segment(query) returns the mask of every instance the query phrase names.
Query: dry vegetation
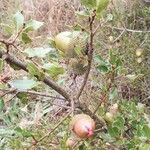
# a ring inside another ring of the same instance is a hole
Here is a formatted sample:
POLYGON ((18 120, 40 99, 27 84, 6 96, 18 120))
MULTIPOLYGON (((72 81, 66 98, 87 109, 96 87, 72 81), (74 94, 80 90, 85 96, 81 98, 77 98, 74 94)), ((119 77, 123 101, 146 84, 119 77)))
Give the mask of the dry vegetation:
MULTIPOLYGON (((107 13, 113 15, 113 19, 105 23, 98 31, 94 41, 94 45, 96 51, 95 55, 100 54, 106 59, 108 56, 109 49, 112 49, 114 53, 121 58, 123 65, 123 74, 127 74, 131 76, 128 78, 121 76, 116 77, 114 85, 117 87, 118 93, 116 97, 109 103, 116 102, 121 99, 128 101, 136 100, 136 102, 144 103, 149 110, 150 106, 150 95, 149 91, 150 87, 150 56, 150 34, 144 31, 150 31, 150 21, 149 17, 150 13, 149 9, 142 10, 142 7, 149 6, 150 1, 142 0, 139 1, 135 0, 112 0, 108 8, 107 13), (136 49, 142 49, 143 51, 141 58, 142 62, 138 62, 139 58, 136 54, 136 49), (135 78, 134 80, 130 79, 131 78, 135 78)), ((22 11, 27 21, 30 17, 43 22, 44 22, 44 26, 37 32, 32 34, 32 39, 36 38, 31 47, 47 43, 47 37, 53 36, 62 31, 69 30, 71 26, 75 24, 76 20, 75 11, 82 9, 79 0, 15 0, 0 0, 0 38, 5 38, 9 37, 9 34, 3 34, 3 22, 8 23, 12 17, 16 10, 22 11)), ((66 105, 63 100, 57 100, 53 98, 46 98, 42 101, 42 96, 38 97, 34 94, 27 97, 30 99, 30 113, 38 113, 41 103, 37 103, 36 106, 31 102, 32 98, 37 101, 41 99, 44 108, 50 107, 49 117, 42 119, 42 124, 36 122, 40 121, 34 121, 38 124, 36 130, 40 129, 39 132, 46 132, 49 127, 46 125, 45 129, 41 129, 47 122, 52 123, 50 126, 55 125, 61 118, 65 117, 67 108, 62 108, 58 105, 66 105), (53 101, 52 105, 45 102, 49 100, 53 101), (57 107, 54 103, 58 103, 57 107)), ((94 108, 99 104, 100 94, 104 91, 99 87, 107 83, 107 77, 97 72, 93 66, 90 76, 81 99, 87 104, 92 111, 96 109, 94 108)), ((25 76, 27 72, 21 71, 15 71, 8 66, 7 66, 2 74, 9 74, 11 79, 19 78, 25 76)), ((75 90, 77 89, 76 85, 68 87, 71 81, 67 74, 65 80, 67 84, 63 86, 72 93, 72 97, 76 94, 75 90)), ((63 136, 61 134, 50 143, 50 146, 57 150, 59 140, 57 140, 63 136)), ((25 118, 20 121, 20 126, 29 126, 30 124, 29 118, 25 118), (27 121, 29 124, 26 124, 27 121)), ((119 150, 118 148, 114 149, 114 145, 106 145, 107 149, 115 150, 119 150)), ((79 87, 83 78, 80 77, 76 80, 78 88, 79 87)), ((21 58, 19 52, 15 50, 12 50, 15 55, 21 58)), ((93 146, 102 142, 93 141, 92 144, 94 149, 98 148, 93 146)), ((49 148, 48 142, 44 140, 45 148, 49 148)), ((105 22, 106 15, 105 13, 102 22, 105 22)), ((5 97, 8 101, 11 97, 10 95, 5 97)), ((54 92, 46 88, 47 92, 53 93, 54 92)), ((25 46, 19 45, 22 49, 27 47, 25 46)), ((100 23, 97 20, 95 27, 100 23)), ((42 63, 35 59, 36 63, 42 63)), ((64 123, 64 131, 67 127, 64 123)), ((39 89, 42 91, 43 84, 39 89)), ((59 131, 63 132, 61 128, 58 128, 59 131)), ((79 20, 82 22, 87 23, 83 20, 79 20)), ((97 114, 101 114, 100 110, 97 114)), ((55 134, 50 137, 53 138, 55 134)), ((22 59, 27 60, 24 57, 22 59)), ((35 131, 37 135, 38 131, 35 131)), ((34 124, 33 128, 36 127, 34 124)))

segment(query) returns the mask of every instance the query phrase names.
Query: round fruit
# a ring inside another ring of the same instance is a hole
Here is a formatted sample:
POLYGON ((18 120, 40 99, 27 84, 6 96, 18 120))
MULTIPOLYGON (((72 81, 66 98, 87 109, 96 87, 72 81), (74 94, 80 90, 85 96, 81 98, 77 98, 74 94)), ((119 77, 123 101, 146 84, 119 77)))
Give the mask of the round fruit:
POLYGON ((137 57, 137 62, 140 64, 142 62, 142 58, 140 56, 138 59, 137 57))
POLYGON ((93 119, 89 116, 84 114, 77 114, 79 115, 75 115, 72 120, 71 123, 71 128, 74 133, 80 138, 88 138, 93 136, 95 127, 95 123, 93 119))
POLYGON ((67 147, 70 147, 71 148, 75 145, 76 141, 72 138, 68 138, 66 142, 67 147))
POLYGON ((87 38, 87 34, 83 32, 79 31, 64 31, 66 32, 62 32, 57 35, 54 39, 56 47, 56 48, 62 52, 63 52, 64 56, 71 58, 75 57, 75 56, 80 54, 80 50, 78 49, 81 49, 81 53, 82 53, 86 50, 87 38))
POLYGON ((108 122, 113 122, 113 118, 114 118, 113 114, 109 112, 108 111, 105 115, 105 120, 108 122))
POLYGON ((142 55, 143 51, 142 49, 137 49, 136 52, 136 56, 138 56, 138 57, 142 55))

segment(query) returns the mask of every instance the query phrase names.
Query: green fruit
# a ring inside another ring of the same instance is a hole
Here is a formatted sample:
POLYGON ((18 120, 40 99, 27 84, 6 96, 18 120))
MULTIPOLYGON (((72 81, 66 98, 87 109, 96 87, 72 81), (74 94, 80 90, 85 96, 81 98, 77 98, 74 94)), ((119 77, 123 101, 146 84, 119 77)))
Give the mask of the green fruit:
POLYGON ((64 55, 65 56, 71 58, 73 58, 79 55, 82 55, 86 49, 87 38, 87 34, 83 32, 79 31, 64 31, 66 32, 62 32, 57 35, 54 40, 55 42, 56 48, 61 51, 64 55))
POLYGON ((104 119, 108 122, 113 122, 114 117, 112 113, 108 112, 105 114, 105 118, 104 119))

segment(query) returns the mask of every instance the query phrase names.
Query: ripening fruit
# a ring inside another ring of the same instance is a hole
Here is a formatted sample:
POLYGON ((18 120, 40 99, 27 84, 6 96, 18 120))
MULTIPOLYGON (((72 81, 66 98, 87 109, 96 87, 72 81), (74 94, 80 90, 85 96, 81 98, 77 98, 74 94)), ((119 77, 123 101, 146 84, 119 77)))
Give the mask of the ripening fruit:
POLYGON ((114 116, 112 113, 108 112, 105 114, 105 118, 104 119, 108 122, 113 122, 114 116))
POLYGON ((95 123, 93 119, 89 116, 85 114, 77 114, 79 115, 75 115, 72 119, 72 120, 70 124, 71 130, 78 136, 76 137, 83 138, 89 138, 93 136, 95 127, 95 123))
POLYGON ((140 64, 142 62, 142 58, 140 56, 138 59, 137 57, 137 62, 140 64))
POLYGON ((74 139, 70 137, 71 138, 68 138, 66 142, 66 146, 72 148, 75 144, 76 143, 75 139, 74 139))
POLYGON ((136 52, 136 56, 138 56, 138 57, 142 55, 143 51, 142 49, 137 49, 136 52))
POLYGON ((85 55, 86 50, 86 46, 88 38, 87 33, 80 31, 64 31, 66 32, 62 32, 57 35, 54 39, 55 43, 57 49, 61 51, 64 55, 66 57, 73 58, 77 56, 77 55, 81 55, 83 54, 85 55))

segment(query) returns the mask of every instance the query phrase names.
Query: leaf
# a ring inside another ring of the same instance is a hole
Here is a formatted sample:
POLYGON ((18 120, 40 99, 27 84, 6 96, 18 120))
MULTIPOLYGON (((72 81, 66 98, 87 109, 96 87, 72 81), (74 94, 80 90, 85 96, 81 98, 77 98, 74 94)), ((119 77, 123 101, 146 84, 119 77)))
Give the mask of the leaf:
POLYGON ((2 59, 1 58, 0 61, 0 74, 3 69, 4 65, 4 63, 2 59))
POLYGON ((24 16, 18 11, 14 16, 14 22, 16 27, 17 33, 22 26, 23 26, 24 20, 24 16))
POLYGON ((109 70, 107 66, 105 65, 100 65, 95 68, 101 73, 105 73, 103 74, 108 73, 109 70))
POLYGON ((89 11, 85 10, 80 10, 82 11, 77 11, 76 14, 81 17, 89 17, 90 15, 89 11))
POLYGON ((108 6, 109 2, 109 0, 96 0, 96 12, 98 15, 108 6))
POLYGON ((142 144, 139 149, 140 150, 150 150, 150 144, 143 144, 145 145, 142 144))
POLYGON ((27 33, 23 32, 22 35, 22 41, 26 44, 33 42, 32 41, 30 37, 29 37, 27 33))
POLYGON ((112 100, 116 97, 118 93, 117 88, 112 88, 109 94, 109 100, 112 100))
POLYGON ((27 64, 27 69, 31 76, 37 76, 40 80, 44 80, 43 79, 45 75, 42 71, 42 70, 39 69, 34 63, 30 62, 28 63, 27 64))
POLYGON ((49 52, 53 50, 53 48, 45 48, 41 47, 37 47, 35 48, 31 48, 25 49, 24 53, 27 53, 29 55, 27 56, 31 58, 34 57, 38 57, 42 58, 46 57, 49 52))
POLYGON ((103 56, 97 55, 94 57, 94 61, 99 64, 104 65, 110 66, 109 65, 109 63, 105 61, 102 57, 103 56))
POLYGON ((142 129, 144 136, 148 138, 149 140, 150 138, 150 126, 146 125, 144 125, 142 129))
POLYGON ((36 81, 35 81, 32 79, 25 79, 21 80, 14 80, 9 82, 10 86, 16 89, 21 90, 26 90, 31 89, 37 85, 36 81))
POLYGON ((47 63, 49 64, 46 64, 42 67, 47 70, 47 71, 50 75, 52 78, 57 78, 59 74, 60 75, 65 73, 63 72, 65 72, 63 67, 59 66, 59 64, 53 64, 47 63))
POLYGON ((3 110, 5 105, 4 102, 3 98, 1 96, 0 99, 0 112, 2 112, 2 110, 3 110))
POLYGON ((108 133, 109 133, 111 137, 118 137, 120 134, 120 132, 118 128, 116 127, 112 127, 108 128, 108 133))
POLYGON ((96 0, 80 0, 82 5, 84 5, 86 7, 93 8, 93 10, 96 6, 96 0))
POLYGON ((31 131, 25 130, 27 129, 21 129, 20 127, 16 127, 18 128, 15 128, 15 131, 22 135, 22 136, 27 138, 32 136, 31 131))
POLYGON ((45 22, 42 22, 34 20, 30 19, 32 20, 29 20, 26 24, 25 31, 27 32, 36 30, 40 28, 44 23, 45 22))
POLYGON ((117 117, 113 123, 112 127, 113 125, 113 127, 117 127, 118 129, 123 130, 125 122, 124 118, 120 116, 118 117, 117 117))

